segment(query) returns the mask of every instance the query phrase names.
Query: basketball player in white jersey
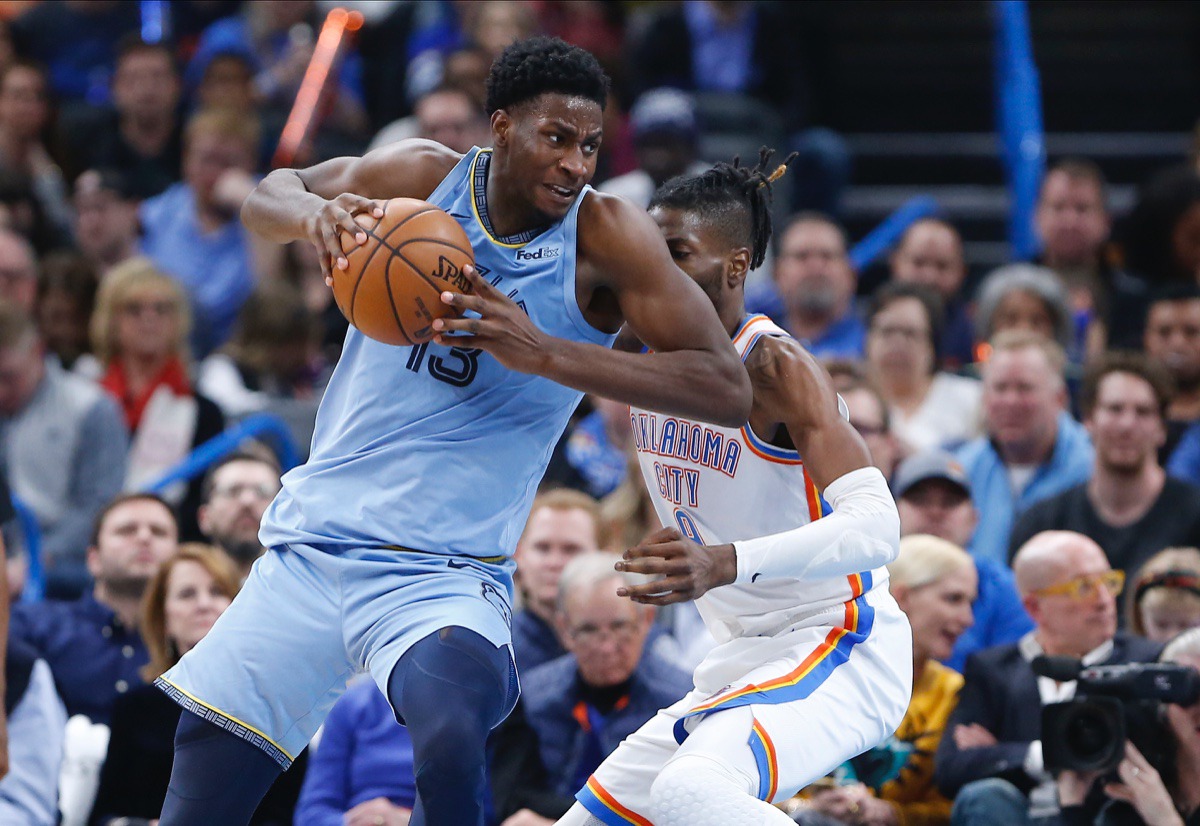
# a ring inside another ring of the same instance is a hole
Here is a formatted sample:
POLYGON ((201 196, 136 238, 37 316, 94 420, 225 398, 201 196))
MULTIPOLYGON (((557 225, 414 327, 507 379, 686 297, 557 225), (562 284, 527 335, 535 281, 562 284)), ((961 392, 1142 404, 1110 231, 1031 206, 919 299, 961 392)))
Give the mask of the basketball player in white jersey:
POLYGON ((769 804, 783 799, 891 734, 904 716, 911 694, 911 631, 888 591, 886 568, 898 551, 899 518, 885 478, 871 464, 867 448, 845 417, 827 374, 800 345, 764 316, 745 314, 742 288, 747 273, 762 262, 770 237, 769 184, 785 172, 785 164, 766 177, 766 150, 755 169, 721 163, 703 174, 673 179, 657 192, 650 208, 675 260, 710 296, 749 372, 755 395, 750 421, 738 430, 632 408, 631 421, 642 470, 664 528, 627 552, 619 568, 655 577, 646 584, 618 591, 637 602, 658 605, 693 599, 717 645, 695 671, 695 690, 659 714, 620 746, 591 777, 559 825, 715 826, 790 823, 792 819, 769 804))

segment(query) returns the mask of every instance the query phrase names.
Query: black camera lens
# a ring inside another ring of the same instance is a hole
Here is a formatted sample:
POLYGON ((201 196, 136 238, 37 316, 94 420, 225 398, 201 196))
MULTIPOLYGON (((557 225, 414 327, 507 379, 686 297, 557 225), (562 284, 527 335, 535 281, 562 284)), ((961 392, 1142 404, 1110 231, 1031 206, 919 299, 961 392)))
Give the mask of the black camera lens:
POLYGON ((1101 759, 1110 751, 1113 741, 1124 734, 1114 730, 1111 719, 1106 713, 1098 713, 1094 708, 1082 707, 1079 713, 1073 716, 1067 722, 1063 734, 1068 749, 1080 763, 1093 763, 1101 759))

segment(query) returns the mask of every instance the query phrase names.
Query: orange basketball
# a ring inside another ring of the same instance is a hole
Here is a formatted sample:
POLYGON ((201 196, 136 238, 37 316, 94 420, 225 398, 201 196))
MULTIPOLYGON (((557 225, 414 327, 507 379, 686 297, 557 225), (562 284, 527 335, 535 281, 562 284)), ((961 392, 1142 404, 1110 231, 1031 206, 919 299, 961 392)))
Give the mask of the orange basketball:
POLYGON ((340 238, 349 265, 346 270, 333 269, 333 293, 338 307, 351 324, 370 337, 384 343, 403 346, 421 343, 434 338, 433 319, 458 313, 440 300, 443 291, 471 292, 462 270, 474 261, 473 251, 463 227, 443 210, 427 202, 406 197, 386 201, 381 219, 364 212, 354 217, 367 233, 367 243, 360 245, 344 231, 340 238))

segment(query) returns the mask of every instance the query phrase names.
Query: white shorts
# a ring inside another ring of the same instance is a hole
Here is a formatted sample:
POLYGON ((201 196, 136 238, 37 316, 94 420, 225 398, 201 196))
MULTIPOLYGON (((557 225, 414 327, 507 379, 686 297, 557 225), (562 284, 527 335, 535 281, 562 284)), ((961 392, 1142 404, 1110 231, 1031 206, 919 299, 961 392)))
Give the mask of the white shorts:
POLYGON ((805 621, 772 637, 740 637, 716 647, 696 671, 696 689, 660 713, 623 742, 597 770, 575 797, 592 815, 610 826, 650 826, 650 789, 666 763, 685 754, 707 756, 747 778, 747 791, 768 802, 782 801, 852 757, 876 745, 896 731, 907 709, 912 691, 912 639, 908 623, 884 584, 837 610, 805 621))

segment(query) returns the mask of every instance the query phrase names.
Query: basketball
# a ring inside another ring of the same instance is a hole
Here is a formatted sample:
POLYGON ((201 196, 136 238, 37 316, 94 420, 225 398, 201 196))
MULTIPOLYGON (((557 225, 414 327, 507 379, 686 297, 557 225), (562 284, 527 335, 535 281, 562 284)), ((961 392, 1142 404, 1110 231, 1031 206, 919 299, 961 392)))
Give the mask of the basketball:
POLYGON ((440 300, 442 291, 471 292, 462 268, 475 262, 472 249, 464 229, 442 209, 419 199, 399 198, 386 201, 382 218, 364 212, 354 216, 369 238, 360 246, 351 235, 343 232, 340 239, 349 266, 344 270, 333 268, 333 293, 338 307, 351 324, 366 335, 385 344, 404 346, 418 344, 434 338, 433 319, 458 313, 440 300))

